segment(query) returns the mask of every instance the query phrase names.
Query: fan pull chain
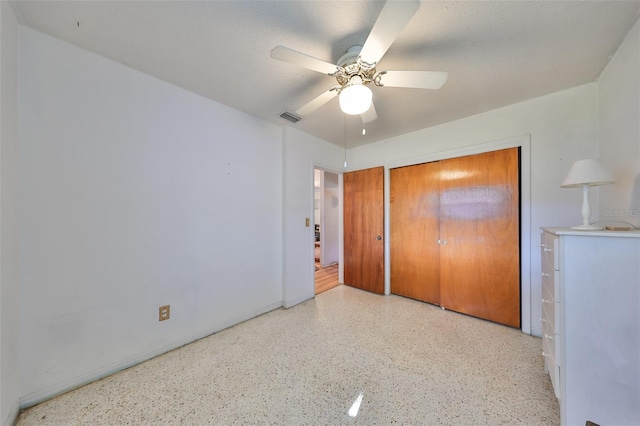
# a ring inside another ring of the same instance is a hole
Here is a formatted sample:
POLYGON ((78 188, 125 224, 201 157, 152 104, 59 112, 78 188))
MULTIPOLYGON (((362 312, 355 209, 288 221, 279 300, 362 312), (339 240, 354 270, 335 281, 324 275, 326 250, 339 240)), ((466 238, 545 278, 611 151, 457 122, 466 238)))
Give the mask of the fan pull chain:
POLYGON ((344 149, 345 147, 344 154, 344 163, 343 167, 346 169, 348 167, 347 160, 347 118, 345 113, 344 116, 344 149))

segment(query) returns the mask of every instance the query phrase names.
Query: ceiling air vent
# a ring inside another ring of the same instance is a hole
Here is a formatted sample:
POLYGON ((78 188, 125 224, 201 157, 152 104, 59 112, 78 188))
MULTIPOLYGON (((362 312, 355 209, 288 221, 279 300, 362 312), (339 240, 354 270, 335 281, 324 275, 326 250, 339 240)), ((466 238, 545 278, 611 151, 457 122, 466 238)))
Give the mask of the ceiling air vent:
POLYGON ((301 117, 298 116, 290 112, 286 111, 281 114, 280 113, 280 117, 293 123, 296 123, 301 120, 301 117))

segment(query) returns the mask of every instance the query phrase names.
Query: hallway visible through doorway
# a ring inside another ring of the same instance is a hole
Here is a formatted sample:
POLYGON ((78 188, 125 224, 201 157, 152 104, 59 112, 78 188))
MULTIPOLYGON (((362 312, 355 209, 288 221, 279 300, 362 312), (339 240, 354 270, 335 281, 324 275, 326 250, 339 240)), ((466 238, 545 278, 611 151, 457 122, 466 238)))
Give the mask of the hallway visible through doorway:
POLYGON ((339 268, 338 264, 331 265, 326 267, 320 267, 316 262, 315 281, 315 293, 316 295, 340 285, 339 280, 339 268))
POLYGON ((314 173, 314 221, 315 233, 314 244, 315 280, 315 295, 339 285, 338 277, 339 245, 338 238, 339 216, 339 191, 338 174, 315 168, 314 173))

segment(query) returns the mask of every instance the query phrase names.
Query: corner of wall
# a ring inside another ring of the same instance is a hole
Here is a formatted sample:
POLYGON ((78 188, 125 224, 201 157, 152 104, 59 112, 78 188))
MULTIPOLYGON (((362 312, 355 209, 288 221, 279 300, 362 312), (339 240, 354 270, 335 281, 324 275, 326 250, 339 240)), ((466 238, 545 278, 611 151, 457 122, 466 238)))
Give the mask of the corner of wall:
POLYGON ((602 223, 620 225, 625 224, 640 227, 640 152, 640 79, 640 19, 636 21, 617 51, 603 70, 598 81, 598 115, 599 157, 602 163, 614 177, 616 183, 598 188, 599 200, 599 219, 602 223))
POLYGON ((16 229, 17 217, 16 205, 17 185, 16 170, 17 140, 17 19, 10 2, 0 2, 0 88, 0 253, 0 420, 3 425, 12 425, 16 420, 19 408, 19 379, 17 366, 19 361, 18 346, 19 313, 18 308, 19 291, 18 280, 16 229))

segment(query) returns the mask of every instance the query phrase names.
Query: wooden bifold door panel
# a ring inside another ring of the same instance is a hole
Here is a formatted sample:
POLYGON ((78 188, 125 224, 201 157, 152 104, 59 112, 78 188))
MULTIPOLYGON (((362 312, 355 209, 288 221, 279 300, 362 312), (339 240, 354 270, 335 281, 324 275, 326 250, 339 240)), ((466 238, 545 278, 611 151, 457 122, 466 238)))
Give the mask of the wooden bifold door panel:
POLYGON ((391 289, 392 293, 440 305, 440 285, 439 270, 440 246, 436 244, 439 233, 439 163, 425 163, 391 170, 390 181, 391 218, 390 234, 391 289))
POLYGON ((384 241, 382 237, 384 233, 384 167, 377 167, 369 169, 345 173, 343 177, 344 223, 344 284, 379 294, 384 294, 384 241))
POLYGON ((519 148, 502 150, 400 168, 391 170, 390 250, 391 272, 391 292, 438 305, 445 308, 514 327, 520 326, 519 148))

